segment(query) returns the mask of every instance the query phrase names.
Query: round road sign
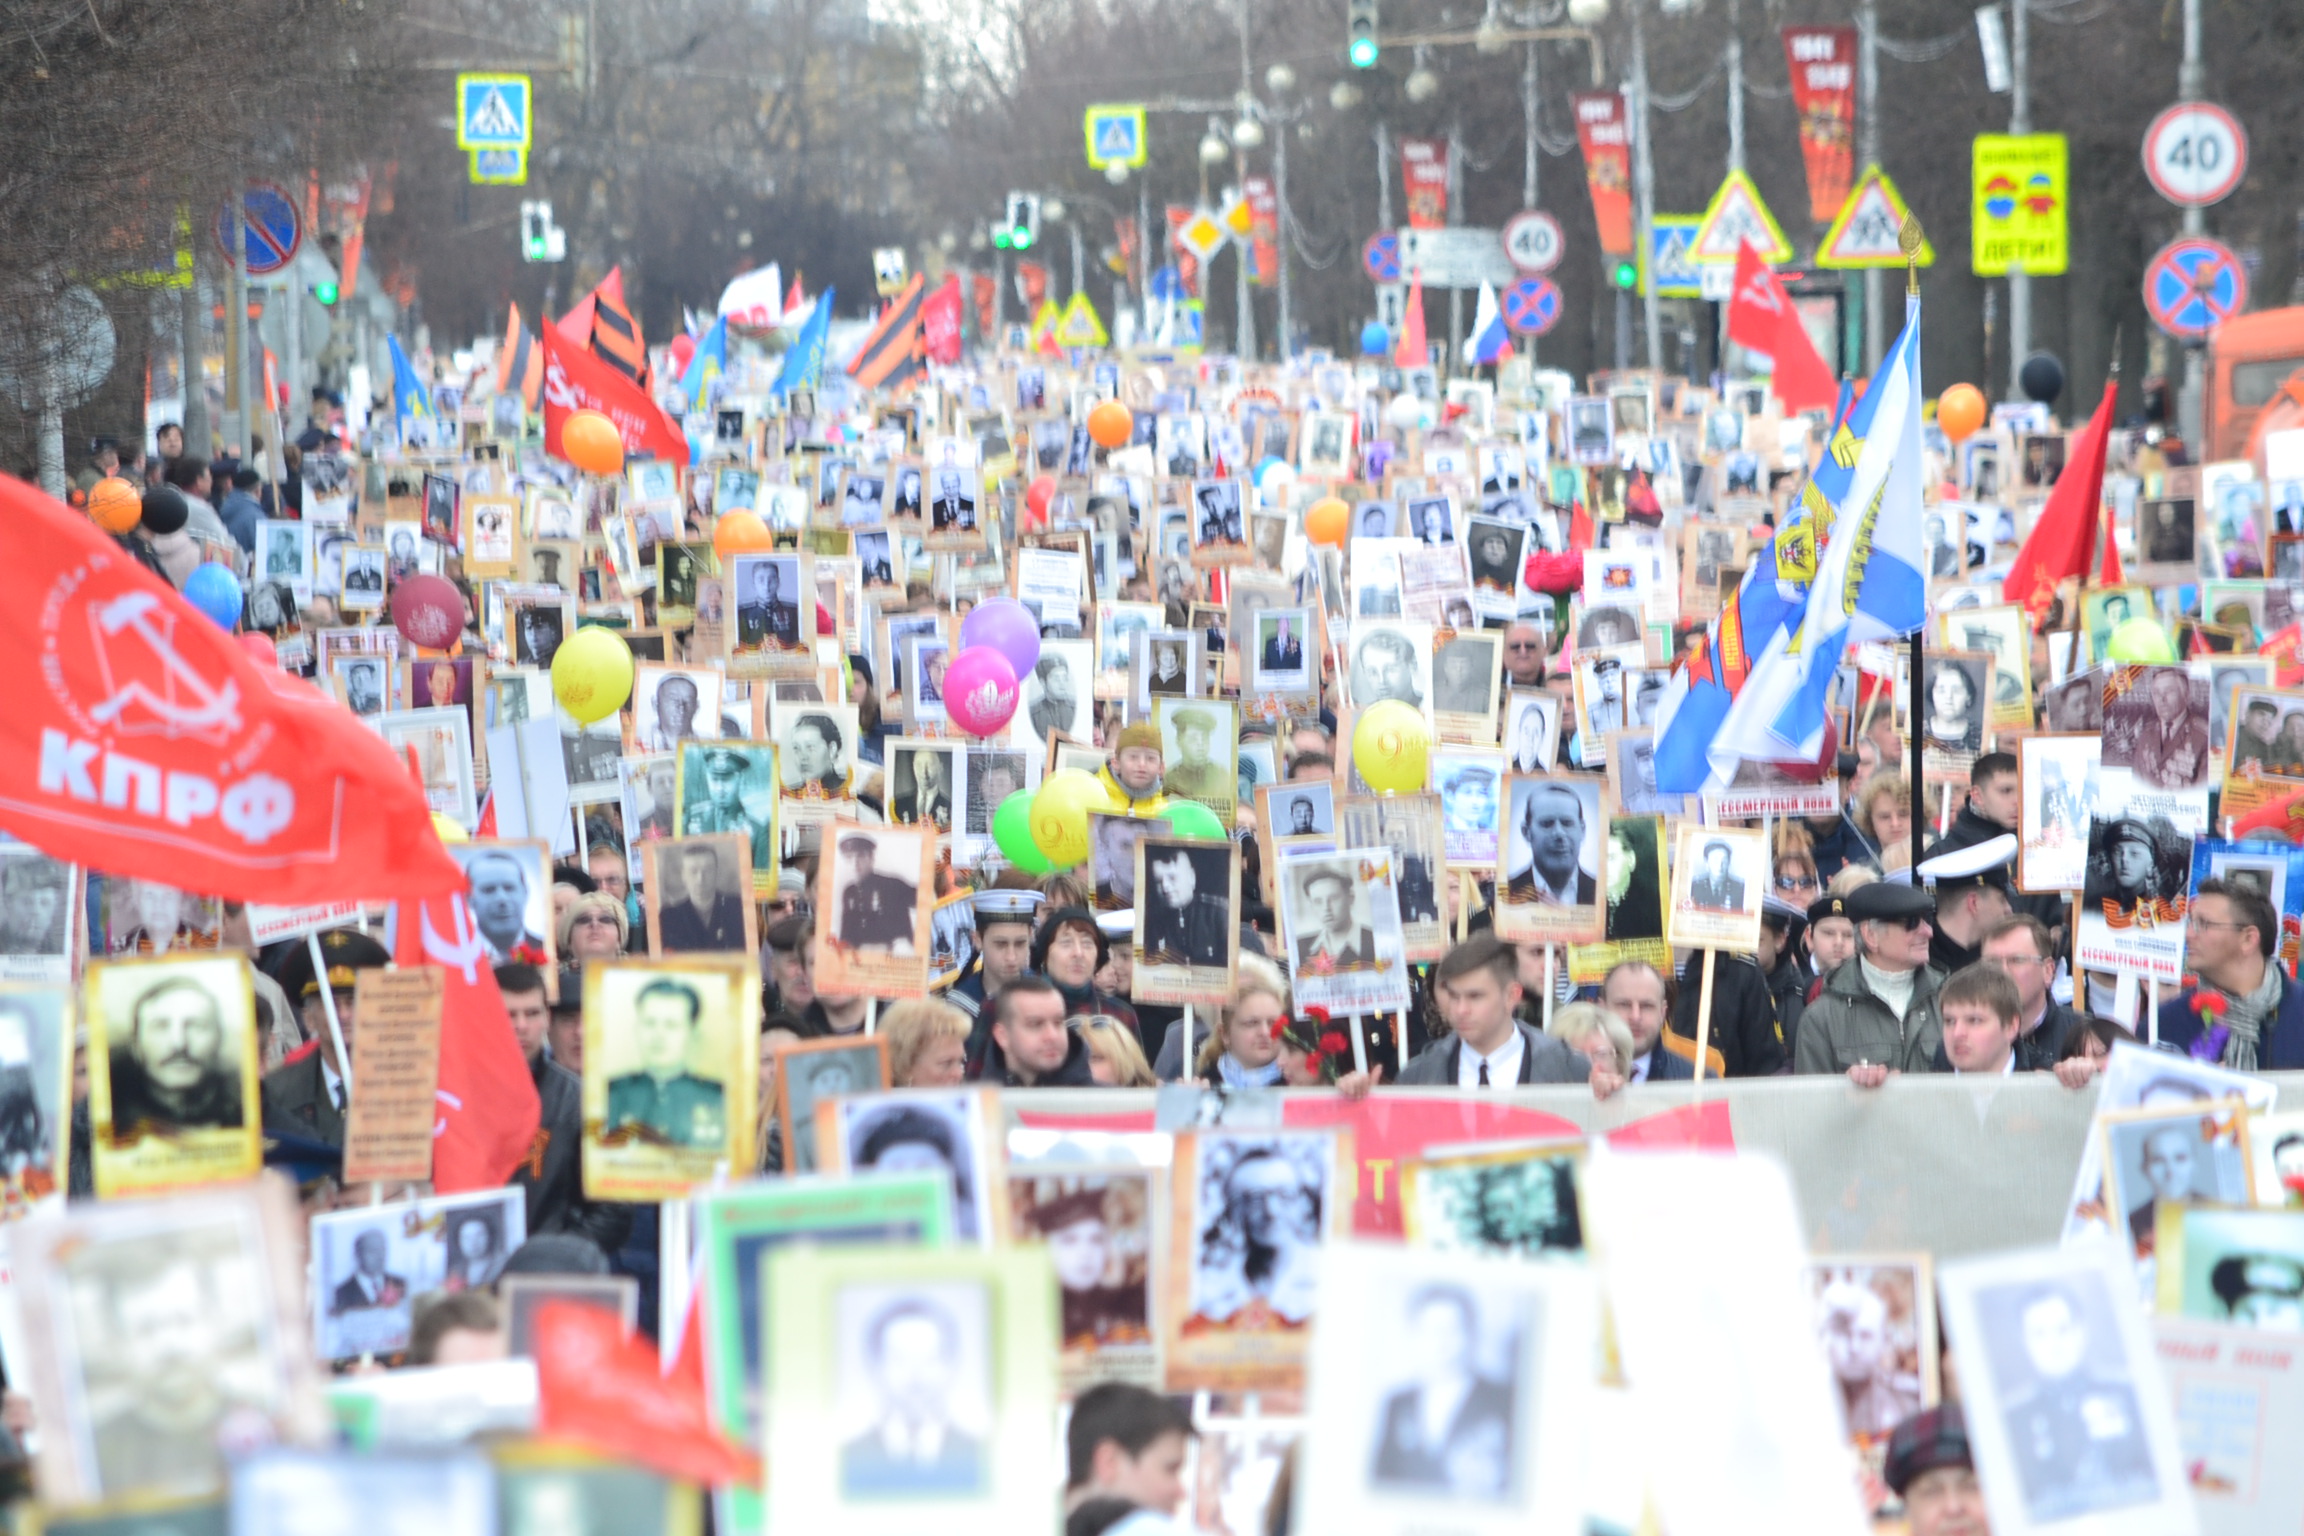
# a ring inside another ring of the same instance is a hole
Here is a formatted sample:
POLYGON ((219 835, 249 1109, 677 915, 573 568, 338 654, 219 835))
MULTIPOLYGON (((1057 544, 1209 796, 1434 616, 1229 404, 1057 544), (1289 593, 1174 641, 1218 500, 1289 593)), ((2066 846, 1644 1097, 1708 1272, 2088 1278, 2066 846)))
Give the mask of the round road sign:
POLYGON ((2143 298, 2155 322, 2177 339, 2201 338, 2246 307, 2248 286, 2245 269, 2236 254, 2218 241, 2190 235, 2164 246, 2148 265, 2143 288, 2143 298))
POLYGON ((1372 281, 1379 283, 1394 283, 1401 279, 1401 264, 1398 239, 1394 231, 1382 231, 1370 237, 1363 247, 1363 266, 1372 281))
MULTIPOLYGON (((269 182, 250 183, 244 198, 244 243, 248 276, 269 275, 286 266, 296 253, 301 238, 300 215, 296 204, 285 190, 269 182)), ((228 258, 232 255, 230 244, 231 211, 229 201, 219 208, 215 224, 215 242, 228 258)))
POLYGON ((1499 296, 1499 306, 1507 328, 1513 334, 1523 336, 1539 336, 1549 331, 1558 321, 1562 306, 1561 296, 1557 286, 1544 276, 1531 274, 1521 277, 1503 290, 1499 296))
POLYGON ((2247 164, 2247 138, 2236 118, 2222 106, 2204 102, 2186 102, 2168 108, 2155 118, 2143 139, 2143 165, 2154 188, 2166 199, 2180 206, 2207 206, 2223 200, 2239 187, 2247 164))
POLYGON ((1564 252, 1564 237, 1558 221, 1546 212, 1531 209, 1522 211, 1506 221, 1501 232, 1502 244, 1506 255, 1516 269, 1524 272, 1547 273, 1557 266, 1564 252))

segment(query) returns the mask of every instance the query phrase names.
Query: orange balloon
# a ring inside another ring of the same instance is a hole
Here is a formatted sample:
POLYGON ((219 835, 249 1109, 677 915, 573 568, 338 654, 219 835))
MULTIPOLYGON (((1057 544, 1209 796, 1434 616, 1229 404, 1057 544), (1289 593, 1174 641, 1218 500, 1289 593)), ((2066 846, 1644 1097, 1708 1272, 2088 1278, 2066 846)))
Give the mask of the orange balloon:
POLYGON ((87 510, 90 517, 101 529, 114 534, 125 534, 137 526, 141 518, 141 495, 132 483, 121 477, 108 477, 98 482, 88 493, 87 510))
POLYGON ((562 428, 562 456, 582 471, 604 476, 617 474, 623 466, 624 450, 620 434, 614 423, 602 412, 580 409, 568 417, 562 428))
POLYGON ((1949 441, 1956 444, 1971 435, 1983 425, 1988 415, 1988 405, 1982 392, 1972 384, 1960 383, 1949 387, 1942 392, 1937 403, 1936 422, 1949 441))
POLYGON ((1345 544, 1349 525, 1349 507, 1340 497, 1328 496, 1315 501, 1306 511, 1304 521, 1305 535, 1314 542, 1340 548, 1345 544))
POLYGON ((713 539, 715 552, 723 559, 740 552, 769 550, 773 548, 773 535, 766 523, 757 513, 749 510, 735 510, 722 515, 715 525, 713 539))
POLYGON ((1133 413, 1129 407, 1117 400, 1107 400, 1094 407, 1089 413, 1087 425, 1092 441, 1107 449, 1116 449, 1127 444, 1133 434, 1133 413))

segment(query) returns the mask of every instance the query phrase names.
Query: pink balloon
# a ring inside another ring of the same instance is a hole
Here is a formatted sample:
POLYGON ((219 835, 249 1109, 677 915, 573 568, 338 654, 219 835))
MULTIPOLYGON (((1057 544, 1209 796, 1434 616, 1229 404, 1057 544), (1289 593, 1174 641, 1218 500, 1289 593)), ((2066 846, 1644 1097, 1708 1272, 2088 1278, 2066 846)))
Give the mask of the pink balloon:
POLYGON ((1013 715, 1020 699, 1016 674, 1008 659, 987 645, 975 645, 959 651, 950 660, 944 679, 944 701, 949 719, 963 731, 980 739, 1002 730, 1013 715))
POLYGON ((463 597, 453 583, 437 575, 417 574, 401 580, 393 590, 388 605, 396 630, 413 645, 432 650, 446 650, 453 646, 463 631, 465 608, 463 597))

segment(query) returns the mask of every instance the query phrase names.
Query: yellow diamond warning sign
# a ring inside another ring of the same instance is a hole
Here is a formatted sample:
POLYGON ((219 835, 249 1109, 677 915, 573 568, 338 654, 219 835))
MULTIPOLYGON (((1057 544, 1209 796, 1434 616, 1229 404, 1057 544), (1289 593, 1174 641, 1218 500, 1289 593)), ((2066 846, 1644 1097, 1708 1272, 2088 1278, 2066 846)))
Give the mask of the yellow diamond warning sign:
POLYGON ((1225 227, 1205 209, 1195 211, 1177 230, 1177 239, 1179 243, 1201 261, 1206 261, 1222 246, 1226 238, 1225 227))
MULTIPOLYGON (((1868 166, 1824 236, 1815 262, 1818 267, 1832 269, 1894 268, 1906 265, 1898 240, 1909 210, 1891 180, 1878 165, 1868 166)), ((1917 264, 1931 266, 1934 259, 1932 247, 1923 239, 1917 264)))
POLYGON ((1687 259, 1694 264, 1735 264, 1741 246, 1747 241, 1759 249, 1763 261, 1776 266, 1792 259, 1793 249, 1750 178, 1741 170, 1730 172, 1711 201, 1691 243, 1687 259))

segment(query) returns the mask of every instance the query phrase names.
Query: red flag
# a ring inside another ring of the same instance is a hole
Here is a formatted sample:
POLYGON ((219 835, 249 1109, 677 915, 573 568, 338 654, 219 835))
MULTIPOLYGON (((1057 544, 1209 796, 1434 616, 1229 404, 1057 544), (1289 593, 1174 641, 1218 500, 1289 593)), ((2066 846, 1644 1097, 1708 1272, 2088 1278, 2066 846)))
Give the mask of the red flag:
POLYGON ((960 361, 962 346, 962 296, 959 278, 956 274, 947 277, 944 283, 923 302, 921 319, 926 356, 937 363, 951 365, 960 361))
POLYGON ((801 310, 807 302, 803 293, 800 273, 796 268, 792 283, 783 303, 783 315, 788 317, 801 310))
POLYGON ((545 446, 549 453, 561 455, 561 430, 569 413, 580 408, 601 411, 617 424, 627 453, 642 453, 684 466, 689 462, 689 448, 685 435, 638 386, 586 346, 570 342, 559 327, 548 328, 543 335, 545 446))
POLYGON ((1042 264, 1027 260, 1019 260, 1016 270, 1016 284, 1019 297, 1028 312, 1035 311, 1047 299, 1050 276, 1048 269, 1042 264))
POLYGON ((680 1479, 719 1485, 760 1481, 758 1458, 724 1439, 711 1423, 699 1377, 691 1372, 662 1373, 656 1348, 644 1337, 625 1338, 618 1314, 571 1302, 547 1301, 537 1310, 535 1337, 539 1387, 538 1433, 548 1438, 570 1440, 680 1479))
POLYGON ((438 965, 444 974, 439 1051, 433 1182, 442 1194, 501 1187, 530 1153, 540 1124, 540 1103, 525 1055, 512 1032, 485 944, 462 894, 460 873, 457 893, 401 904, 397 912, 396 959, 402 965, 438 965))
POLYGON ((462 875, 440 846, 424 796, 390 748, 340 704, 253 661, 231 636, 81 516, 22 481, 0 475, 0 524, 8 529, 0 580, 0 651, 17 679, 0 724, 0 826, 58 859, 236 900, 291 905, 402 897, 462 888, 462 875))
POLYGON ((1404 304, 1404 314, 1401 338, 1395 352, 1395 361, 1399 367, 1427 367, 1430 361, 1422 301, 1420 273, 1411 277, 1410 288, 1404 304))
POLYGON ((1634 248, 1629 120, 1624 97, 1615 91, 1578 93, 1571 97, 1598 238, 1605 255, 1630 256, 1634 248))
POLYGON ((1773 360, 1772 389, 1788 413, 1811 408, 1832 408, 1838 397, 1834 382, 1780 280, 1748 240, 1740 246, 1728 319, 1729 340, 1767 355, 1773 360))
MULTIPOLYGON (((2037 612, 2045 608, 2058 582, 2087 573, 2093 564, 2094 544, 2101 518, 2102 482, 2117 393, 2116 383, 2108 382, 2093 418, 2072 443, 2067 461, 2003 585, 2004 600, 2023 604, 2037 612)), ((2106 563, 2116 564, 2116 553, 2106 563)))

